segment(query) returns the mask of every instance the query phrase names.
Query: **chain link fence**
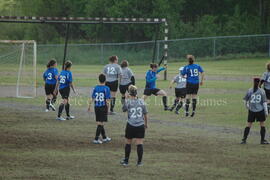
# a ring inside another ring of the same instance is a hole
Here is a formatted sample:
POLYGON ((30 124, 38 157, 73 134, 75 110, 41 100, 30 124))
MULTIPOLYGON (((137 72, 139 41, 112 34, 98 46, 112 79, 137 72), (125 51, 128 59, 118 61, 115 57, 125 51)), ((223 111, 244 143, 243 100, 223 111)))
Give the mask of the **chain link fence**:
MULTIPOLYGON (((262 57, 270 57, 270 34, 266 34, 262 35, 255 35, 233 36, 212 37, 200 38, 191 38, 168 40, 169 50, 169 54, 168 61, 171 62, 185 58, 186 54, 192 54, 201 59, 226 59, 239 58, 262 57)), ((69 44, 68 47, 67 58, 78 64, 106 64, 110 55, 117 55, 121 59, 119 60, 126 59, 133 65, 150 63, 154 57, 154 61, 158 62, 163 55, 164 45, 164 41, 159 40, 155 44, 155 41, 120 43, 111 43, 89 44, 69 44), (154 48, 156 45, 156 50, 154 54, 154 48)), ((38 44, 38 64, 44 64, 51 58, 56 58, 60 63, 63 58, 64 46, 63 44, 45 44, 47 45, 38 44)))

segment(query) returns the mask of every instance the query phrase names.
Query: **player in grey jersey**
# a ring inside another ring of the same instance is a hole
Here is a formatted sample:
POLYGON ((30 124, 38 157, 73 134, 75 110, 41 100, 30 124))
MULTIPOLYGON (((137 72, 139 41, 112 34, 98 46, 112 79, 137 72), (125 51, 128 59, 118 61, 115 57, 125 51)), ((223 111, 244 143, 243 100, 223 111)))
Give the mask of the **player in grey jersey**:
POLYGON ((141 166, 142 164, 143 148, 143 141, 145 134, 145 128, 147 128, 147 123, 148 119, 147 114, 147 109, 143 100, 144 99, 138 99, 137 94, 137 89, 134 85, 130 85, 128 90, 130 98, 126 100, 123 106, 123 112, 127 112, 128 114, 128 120, 125 131, 126 144, 125 147, 125 157, 120 163, 125 166, 127 166, 129 161, 129 155, 130 157, 132 139, 136 138, 137 152, 138 157, 137 166, 141 166))
POLYGON ((186 95, 186 77, 182 76, 181 73, 181 71, 185 68, 183 67, 179 68, 180 72, 177 76, 176 75, 173 79, 170 84, 169 88, 171 89, 174 83, 176 83, 175 92, 175 98, 173 106, 170 109, 170 111, 174 111, 172 110, 176 107, 175 113, 178 114, 180 109, 183 105, 186 95))
POLYGON ((110 63, 104 66, 103 72, 106 76, 106 84, 104 84, 110 88, 111 97, 110 110, 111 115, 112 114, 114 114, 114 108, 116 100, 116 95, 118 87, 118 80, 121 79, 122 73, 121 67, 117 64, 118 62, 118 57, 116 56, 111 56, 109 59, 109 61, 110 63))
POLYGON ((125 100, 126 92, 128 91, 128 87, 131 85, 135 85, 135 80, 134 75, 132 71, 128 66, 129 64, 127 60, 123 60, 121 63, 122 73, 122 77, 120 81, 120 87, 119 85, 120 92, 122 96, 121 103, 123 104, 125 100))
POLYGON ((267 101, 266 97, 265 92, 263 89, 259 88, 260 78, 254 78, 254 84, 253 88, 250 88, 246 94, 244 98, 246 105, 247 109, 249 110, 248 115, 247 126, 244 131, 244 135, 241 144, 246 144, 246 141, 251 127, 253 122, 255 122, 255 120, 260 122, 261 130, 260 129, 261 139, 261 144, 269 144, 265 139, 265 135, 266 131, 265 127, 265 123, 264 123, 268 114, 267 105, 267 101))
POLYGON ((264 72, 261 78, 261 81, 259 86, 260 88, 263 84, 264 85, 264 89, 266 94, 268 107, 268 111, 269 113, 270 105, 270 64, 269 62, 266 66, 267 70, 268 71, 264 72))

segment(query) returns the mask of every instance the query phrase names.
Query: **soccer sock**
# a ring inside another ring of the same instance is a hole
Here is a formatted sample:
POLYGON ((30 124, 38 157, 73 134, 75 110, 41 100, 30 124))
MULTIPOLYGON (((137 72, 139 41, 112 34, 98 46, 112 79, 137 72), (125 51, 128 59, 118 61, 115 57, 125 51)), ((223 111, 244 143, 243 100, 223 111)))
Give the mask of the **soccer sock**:
POLYGON ((265 127, 261 127, 260 133, 261 135, 261 141, 264 141, 265 139, 266 128, 265 127))
POLYGON ((95 138, 95 140, 98 140, 102 129, 102 126, 101 125, 97 125, 96 133, 95 138))
POLYGON ((112 113, 115 105, 116 98, 114 97, 113 97, 111 99, 111 106, 110 109, 112 113))
POLYGON ((192 106, 193 112, 195 112, 197 103, 197 99, 192 99, 192 106))
POLYGON ((59 105, 58 113, 58 117, 60 117, 64 108, 65 105, 62 103, 59 105))
POLYGON ((55 104, 57 97, 58 96, 53 96, 52 100, 52 104, 55 104))
POLYGON ((49 106, 51 101, 52 100, 48 99, 46 101, 46 109, 49 109, 49 106))
POLYGON ((187 114, 189 111, 190 100, 188 99, 187 98, 185 108, 187 114))
POLYGON ((138 163, 142 161, 143 153, 143 146, 144 145, 140 144, 138 145, 137 146, 137 151, 138 159, 138 163))
POLYGON ((178 110, 182 107, 183 103, 184 102, 180 101, 177 106, 176 109, 176 111, 180 111, 178 110))
POLYGON ((126 144, 125 147, 125 161, 128 162, 129 160, 129 158, 131 150, 131 144, 126 144))
POLYGON ((167 96, 163 96, 162 99, 164 107, 167 107, 167 96))
POLYGON ((69 111, 70 110, 69 107, 70 109, 70 104, 68 102, 65 106, 66 114, 68 117, 70 116, 69 111))
POLYGON ((121 101, 122 105, 125 103, 125 97, 126 96, 122 97, 121 101))
POLYGON ((244 131, 243 141, 244 140, 246 140, 250 131, 250 127, 246 127, 244 131))
POLYGON ((173 110, 175 108, 179 101, 180 100, 176 99, 175 98, 174 103, 171 109, 173 110))
POLYGON ((102 138, 105 139, 107 138, 106 135, 104 127, 105 126, 101 126, 101 130, 102 138))

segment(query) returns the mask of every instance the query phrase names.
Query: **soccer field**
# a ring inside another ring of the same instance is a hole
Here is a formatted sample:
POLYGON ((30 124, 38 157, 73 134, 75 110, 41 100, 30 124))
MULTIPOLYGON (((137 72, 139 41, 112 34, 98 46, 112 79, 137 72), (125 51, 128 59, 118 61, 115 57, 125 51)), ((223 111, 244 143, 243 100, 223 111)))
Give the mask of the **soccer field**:
MULTIPOLYGON (((61 122, 55 121, 56 113, 52 112, 44 113, 44 95, 42 76, 45 66, 38 65, 38 97, 34 99, 21 99, 6 97, 14 90, 16 82, 16 74, 11 72, 16 71, 16 67, 12 66, 0 67, 0 177, 4 179, 114 179, 258 179, 270 179, 268 171, 270 166, 270 146, 259 145, 260 141, 260 136, 258 123, 253 127, 247 145, 239 145, 247 117, 247 111, 244 106, 242 99, 248 88, 252 86, 252 76, 260 76, 265 70, 265 65, 268 59, 242 59, 238 60, 214 61, 197 61, 204 69, 206 73, 206 80, 204 85, 200 88, 197 115, 193 118, 185 118, 183 108, 180 115, 163 111, 161 97, 152 97, 147 100, 150 120, 146 135, 144 150, 144 167, 136 167, 136 148, 133 144, 129 167, 122 167, 119 163, 124 154, 124 131, 127 115, 121 112, 120 101, 116 106, 117 115, 109 116, 109 121, 105 127, 108 135, 113 139, 111 143, 100 145, 91 144, 96 128, 94 114, 87 114, 87 102, 90 90, 97 82, 97 77, 104 67, 100 65, 92 66, 88 65, 82 66, 77 66, 75 60, 72 68, 74 83, 79 91, 79 96, 75 97, 71 92, 71 112, 76 116, 75 120, 61 122)), ((169 82, 178 72, 179 67, 185 65, 185 62, 168 64, 168 81, 158 80, 157 86, 167 91, 170 97, 170 105, 173 101, 174 90, 168 88, 169 82)), ((136 84, 139 90, 140 97, 145 83, 144 76, 149 66, 131 66, 136 78, 136 84)), ((266 122, 267 133, 270 124, 266 122)))

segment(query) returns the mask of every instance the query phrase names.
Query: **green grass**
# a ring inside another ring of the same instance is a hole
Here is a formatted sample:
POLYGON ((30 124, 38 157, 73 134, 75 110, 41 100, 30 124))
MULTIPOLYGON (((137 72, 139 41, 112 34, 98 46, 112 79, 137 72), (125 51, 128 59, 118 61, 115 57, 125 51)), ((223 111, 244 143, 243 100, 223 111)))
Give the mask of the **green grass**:
MULTIPOLYGON (((147 99, 150 121, 145 140, 144 167, 140 168, 135 167, 136 157, 136 148, 133 144, 131 155, 130 166, 123 169, 119 164, 124 152, 124 129, 126 121, 126 114, 120 112, 120 102, 117 103, 116 109, 119 113, 115 116, 110 116, 106 128, 108 135, 114 139, 111 143, 97 146, 90 143, 94 135, 96 126, 93 113, 89 116, 86 111, 89 92, 82 92, 79 97, 71 97, 71 110, 76 117, 75 121, 55 122, 55 113, 43 113, 44 96, 40 96, 34 99, 0 98, 0 177, 4 179, 123 179, 246 179, 269 179, 270 177, 267 172, 270 166, 269 146, 258 145, 260 139, 259 134, 259 125, 256 123, 248 140, 248 144, 244 146, 239 144, 246 121, 247 111, 244 107, 242 99, 246 91, 253 82, 247 80, 254 75, 260 75, 264 72, 267 59, 241 59, 243 60, 205 61, 200 63, 204 68, 209 79, 214 80, 207 80, 200 90, 197 112, 195 118, 183 118, 183 109, 180 116, 162 110, 161 98, 153 96, 147 99)), ((75 66, 73 68, 75 83, 77 87, 93 87, 96 83, 96 76, 102 70, 102 66, 75 66)), ((144 75, 148 66, 131 66, 137 77, 137 84, 141 91, 144 85, 144 75)), ((167 89, 169 81, 158 80, 158 87, 165 88, 169 95, 170 105, 173 101, 173 90, 167 89)), ((168 73, 170 78, 177 74, 179 66, 185 63, 174 63, 169 65, 168 73)), ((15 75, 6 80, 2 75, 0 79, 1 85, 11 84, 12 79, 16 79, 15 75)), ((0 73, 11 71, 12 66, 6 68, 0 67, 0 73)), ((39 65, 38 70, 40 77, 44 68, 39 65)), ((267 130, 270 123, 266 123, 267 130)))

